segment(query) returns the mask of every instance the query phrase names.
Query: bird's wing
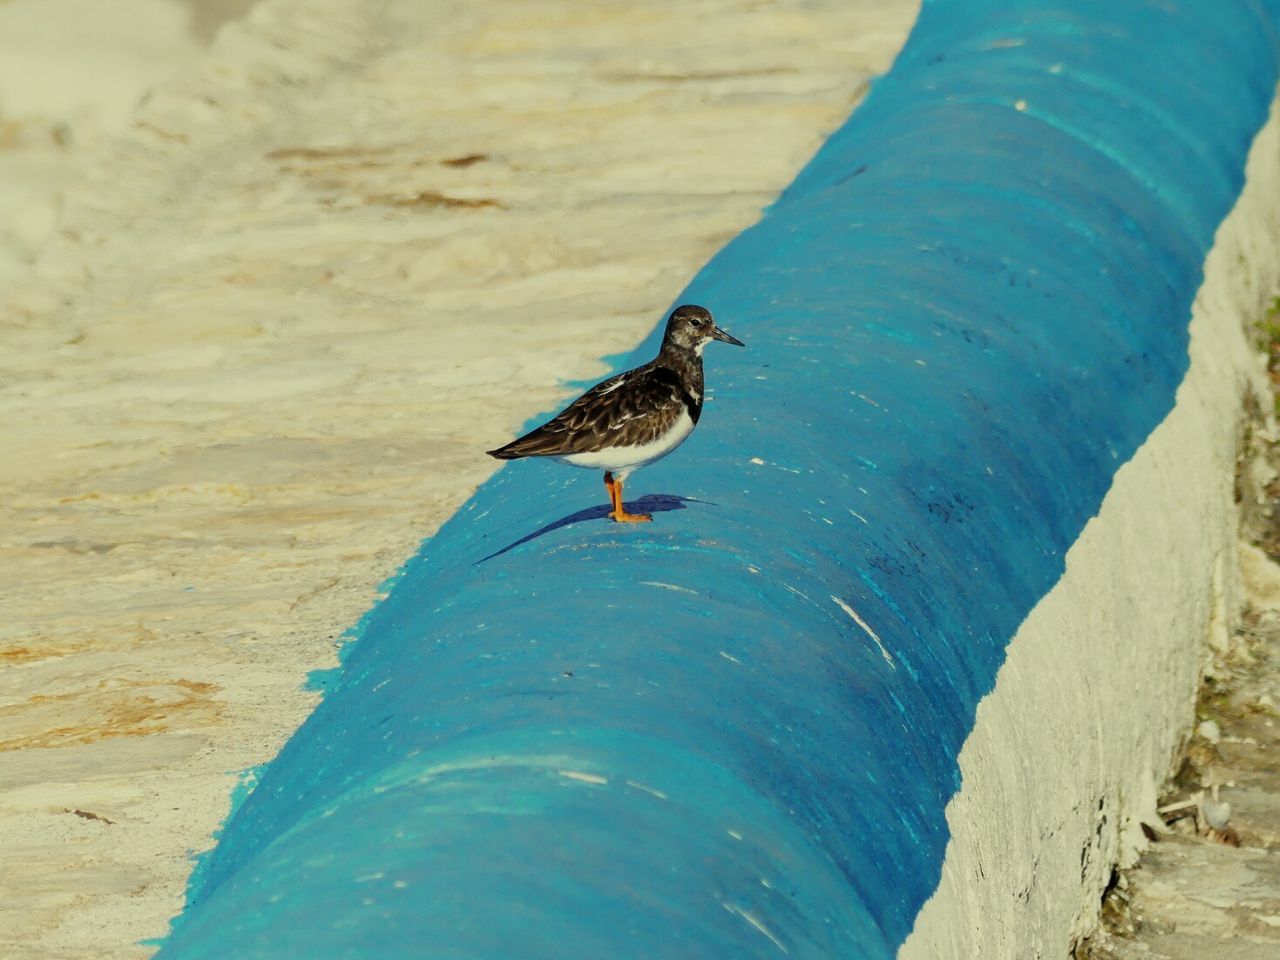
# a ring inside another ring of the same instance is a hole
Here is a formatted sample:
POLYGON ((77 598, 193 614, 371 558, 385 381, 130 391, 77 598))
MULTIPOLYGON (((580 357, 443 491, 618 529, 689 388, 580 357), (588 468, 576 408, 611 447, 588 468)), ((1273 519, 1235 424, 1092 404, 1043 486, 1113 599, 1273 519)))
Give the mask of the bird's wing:
POLYGON ((646 443, 663 434, 679 416, 687 401, 678 376, 651 363, 602 381, 572 403, 554 418, 525 435, 490 453, 501 460, 532 456, 556 456, 593 452, 613 446, 628 446, 646 443))

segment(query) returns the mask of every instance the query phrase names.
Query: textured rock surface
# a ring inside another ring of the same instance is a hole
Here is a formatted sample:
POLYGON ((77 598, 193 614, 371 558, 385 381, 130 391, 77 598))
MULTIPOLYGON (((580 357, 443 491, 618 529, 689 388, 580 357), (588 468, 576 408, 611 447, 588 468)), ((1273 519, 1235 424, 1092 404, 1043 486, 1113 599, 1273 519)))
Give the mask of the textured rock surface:
MULTIPOLYGON (((1103 927, 1076 950, 1076 960, 1270 960, 1280 954, 1280 712, 1280 566, 1280 504, 1275 497, 1280 489, 1272 480, 1255 497, 1246 495, 1246 543, 1241 547, 1242 579, 1248 605, 1243 625, 1228 644, 1218 649, 1200 694, 1196 733, 1188 733, 1189 744, 1182 767, 1163 797, 1164 818, 1170 821, 1132 869, 1119 873, 1103 904, 1103 927), (1229 822, 1217 832, 1185 805, 1206 794, 1211 799, 1215 787, 1220 802, 1229 804, 1229 822)), ((1280 449, 1271 444, 1270 461, 1280 465, 1280 449)))

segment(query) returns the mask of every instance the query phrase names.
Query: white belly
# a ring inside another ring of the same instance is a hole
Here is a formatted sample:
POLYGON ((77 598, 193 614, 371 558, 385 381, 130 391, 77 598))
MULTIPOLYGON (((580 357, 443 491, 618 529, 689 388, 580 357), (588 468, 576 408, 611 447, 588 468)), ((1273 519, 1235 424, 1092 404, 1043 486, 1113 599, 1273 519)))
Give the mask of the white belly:
POLYGON ((666 434, 646 444, 613 448, 594 452, 573 454, 554 458, 560 461, 578 467, 610 471, 622 478, 639 468, 662 458, 678 447, 693 430, 694 424, 687 411, 682 410, 679 418, 666 434))

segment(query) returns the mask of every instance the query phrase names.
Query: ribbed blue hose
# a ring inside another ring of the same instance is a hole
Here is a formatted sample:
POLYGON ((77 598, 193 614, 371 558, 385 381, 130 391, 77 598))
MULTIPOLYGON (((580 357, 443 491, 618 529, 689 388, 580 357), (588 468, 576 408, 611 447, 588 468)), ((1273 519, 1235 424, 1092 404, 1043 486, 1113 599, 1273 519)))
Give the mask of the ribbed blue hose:
MULTIPOLYGON (((696 434, 677 454, 630 479, 626 492, 658 509, 654 524, 624 528, 605 520, 600 477, 553 464, 521 462, 502 468, 409 564, 389 597, 367 617, 336 687, 282 752, 226 829, 161 957, 193 958, 890 958, 936 884, 948 834, 942 810, 958 786, 956 758, 1019 623, 1062 574, 1064 556, 1124 463, 1168 412, 1187 368, 1188 313, 1215 230, 1239 194, 1247 148, 1264 120, 1277 81, 1277 1, 929 0, 899 61, 763 219, 716 256, 678 301, 706 304, 749 349, 707 348, 710 401, 696 434)), ((652 355, 656 334, 630 360, 652 355)))

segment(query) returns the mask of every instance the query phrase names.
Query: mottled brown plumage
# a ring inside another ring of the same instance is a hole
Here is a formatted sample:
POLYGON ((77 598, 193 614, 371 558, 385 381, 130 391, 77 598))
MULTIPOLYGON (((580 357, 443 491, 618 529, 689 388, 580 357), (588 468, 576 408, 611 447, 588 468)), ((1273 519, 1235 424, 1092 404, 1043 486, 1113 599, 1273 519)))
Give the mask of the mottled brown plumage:
MULTIPOLYGON (((700 363, 683 377, 673 366, 655 359, 640 367, 607 379, 589 390, 553 419, 505 446, 489 453, 503 460, 532 456, 562 456, 567 454, 596 452, 613 447, 628 447, 650 443, 669 431, 682 411, 686 411, 695 424, 701 413, 702 372, 700 363)), ((683 358, 674 357, 665 359, 684 366, 683 358)))
POLYGON ((613 502, 613 518, 620 521, 644 519, 647 515, 627 514, 621 503, 621 484, 631 472, 670 453, 687 437, 700 418, 703 402, 702 351, 708 341, 715 339, 741 346, 741 342, 719 329, 707 309, 685 304, 670 315, 660 351, 653 361, 598 383, 551 420, 519 438, 487 453, 502 460, 538 456, 557 458, 569 464, 606 470, 605 482, 613 502))

